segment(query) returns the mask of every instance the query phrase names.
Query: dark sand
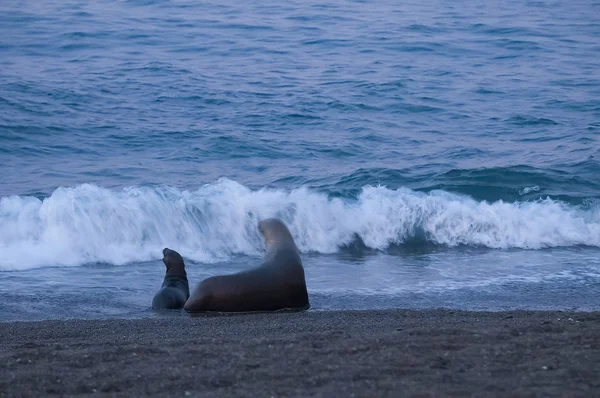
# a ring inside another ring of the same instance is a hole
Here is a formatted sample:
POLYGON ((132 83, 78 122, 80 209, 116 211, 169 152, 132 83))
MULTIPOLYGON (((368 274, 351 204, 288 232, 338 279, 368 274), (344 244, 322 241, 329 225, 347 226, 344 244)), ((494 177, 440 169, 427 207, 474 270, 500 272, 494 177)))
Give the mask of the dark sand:
POLYGON ((73 395, 77 394, 133 396, 141 395, 278 397, 283 396, 408 396, 423 397, 454 396, 566 396, 600 396, 600 313, 536 312, 505 312, 487 313, 441 310, 391 310, 387 311, 342 311, 200 317, 168 316, 137 320, 87 320, 0 323, 0 396, 73 395))

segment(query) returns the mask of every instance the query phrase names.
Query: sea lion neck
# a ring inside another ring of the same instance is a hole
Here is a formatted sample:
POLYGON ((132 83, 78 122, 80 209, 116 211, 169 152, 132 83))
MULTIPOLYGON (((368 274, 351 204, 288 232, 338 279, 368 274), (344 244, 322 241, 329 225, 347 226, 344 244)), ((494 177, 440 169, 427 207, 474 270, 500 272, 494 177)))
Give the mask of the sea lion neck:
POLYGON ((265 247, 267 251, 275 250, 279 250, 283 248, 292 248, 297 249, 297 248, 293 240, 277 237, 273 239, 264 239, 265 247))
POLYGON ((265 243, 267 247, 275 245, 281 245, 286 244, 289 242, 294 242, 293 238, 287 227, 285 225, 281 220, 273 218, 269 219, 266 219, 258 223, 258 228, 264 239, 265 243))
POLYGON ((179 269, 177 270, 168 270, 166 274, 166 277, 178 277, 187 278, 187 274, 185 270, 186 269, 179 269))
POLYGON ((170 276, 187 277, 187 275, 185 269, 185 264, 183 263, 179 264, 175 263, 177 264, 166 264, 167 268, 166 275, 168 277, 170 276))

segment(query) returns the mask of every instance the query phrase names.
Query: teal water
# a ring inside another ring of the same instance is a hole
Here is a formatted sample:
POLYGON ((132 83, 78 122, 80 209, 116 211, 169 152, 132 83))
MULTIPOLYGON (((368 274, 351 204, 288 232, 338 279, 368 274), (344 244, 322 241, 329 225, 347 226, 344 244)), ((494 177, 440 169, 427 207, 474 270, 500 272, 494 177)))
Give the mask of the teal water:
POLYGON ((165 245, 183 253, 194 284, 209 275, 243 269, 260 262, 262 243, 255 224, 263 217, 280 216, 289 226, 304 256, 313 309, 446 307, 474 309, 538 308, 599 309, 600 259, 600 6, 592 1, 520 2, 455 4, 381 1, 303 2, 269 2, 110 1, 99 4, 79 1, 23 3, 9 0, 0 3, 0 321, 72 317, 153 316, 147 307, 162 278, 161 250, 165 245))

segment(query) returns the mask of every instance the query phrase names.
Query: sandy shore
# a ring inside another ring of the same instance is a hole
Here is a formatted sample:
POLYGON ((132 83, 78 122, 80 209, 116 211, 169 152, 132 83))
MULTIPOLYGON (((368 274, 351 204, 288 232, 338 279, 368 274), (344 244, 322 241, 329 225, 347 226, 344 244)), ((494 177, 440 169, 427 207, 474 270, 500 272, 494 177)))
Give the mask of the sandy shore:
POLYGON ((439 310, 392 310, 388 311, 342 311, 207 317, 169 316, 137 320, 86 320, 0 323, 0 396, 84 395, 234 396, 268 397, 293 396, 416 396, 420 397, 463 396, 600 396, 600 313, 536 312, 509 312, 485 313, 439 310))

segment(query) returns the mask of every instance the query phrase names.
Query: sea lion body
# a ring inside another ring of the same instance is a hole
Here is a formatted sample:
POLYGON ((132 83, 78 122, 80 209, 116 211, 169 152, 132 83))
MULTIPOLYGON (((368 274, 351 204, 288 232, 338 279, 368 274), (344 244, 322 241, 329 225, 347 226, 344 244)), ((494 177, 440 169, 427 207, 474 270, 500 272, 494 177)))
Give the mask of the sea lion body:
POLYGON ((152 301, 152 308, 160 310, 165 309, 179 309, 183 308, 189 296, 189 286, 183 258, 175 251, 165 248, 163 251, 163 261, 167 268, 166 274, 162 284, 161 289, 157 292, 152 301))
POLYGON ((199 283, 183 308, 189 312, 244 312, 290 310, 304 310, 310 307, 306 285, 304 271, 298 250, 286 226, 279 219, 269 219, 259 222, 259 229, 265 238, 267 250, 263 264, 256 268, 229 275, 217 276, 210 277, 199 283))

